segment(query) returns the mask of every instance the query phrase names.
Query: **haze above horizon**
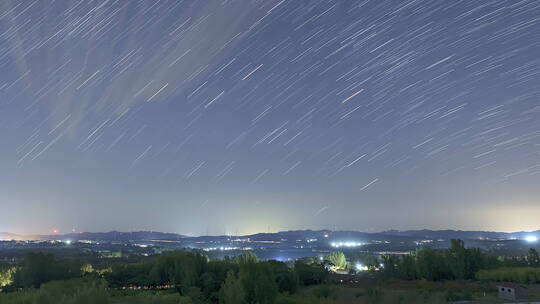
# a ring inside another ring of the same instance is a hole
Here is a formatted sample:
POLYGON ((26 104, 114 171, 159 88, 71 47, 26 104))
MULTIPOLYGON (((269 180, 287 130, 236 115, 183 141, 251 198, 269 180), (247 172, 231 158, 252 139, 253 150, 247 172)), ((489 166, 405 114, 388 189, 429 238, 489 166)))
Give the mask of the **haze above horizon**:
POLYGON ((0 2, 0 230, 21 234, 44 234, 56 231, 156 230, 196 235, 217 235, 224 231, 244 235, 256 232, 336 227, 341 230, 375 231, 413 228, 507 231, 529 231, 538 229, 540 189, 540 1, 311 1, 185 1, 78 1, 0 2))

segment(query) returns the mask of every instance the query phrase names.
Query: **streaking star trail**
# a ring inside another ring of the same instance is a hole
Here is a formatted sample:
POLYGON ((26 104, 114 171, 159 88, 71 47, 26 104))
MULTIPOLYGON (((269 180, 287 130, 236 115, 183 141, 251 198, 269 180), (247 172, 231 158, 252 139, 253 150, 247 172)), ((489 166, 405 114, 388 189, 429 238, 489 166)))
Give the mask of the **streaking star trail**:
POLYGON ((354 1, 188 1, 0 1, 0 187, 0 231, 40 233, 54 229, 92 231, 144 229, 199 234, 250 233, 271 230, 336 228, 369 231, 388 229, 447 228, 513 231, 539 228, 535 216, 540 210, 540 1, 384 1, 376 0, 354 1))

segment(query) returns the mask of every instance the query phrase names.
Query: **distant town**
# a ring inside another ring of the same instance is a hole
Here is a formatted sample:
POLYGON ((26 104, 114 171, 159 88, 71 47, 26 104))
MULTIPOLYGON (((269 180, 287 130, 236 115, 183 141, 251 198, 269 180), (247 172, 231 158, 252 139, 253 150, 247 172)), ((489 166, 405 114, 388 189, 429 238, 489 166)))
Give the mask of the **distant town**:
POLYGON ((39 250, 53 253, 57 251, 63 254, 92 254, 102 258, 136 257, 157 255, 170 251, 185 249, 200 251, 213 258, 219 258, 236 256, 246 251, 254 252, 259 259, 269 260, 288 261, 306 257, 323 257, 332 251, 339 250, 344 252, 377 257, 385 255, 406 255, 425 245, 435 249, 450 248, 450 239, 462 239, 467 247, 473 247, 498 255, 517 255, 532 247, 537 247, 537 242, 540 231, 507 233, 499 232, 440 230, 423 230, 401 231, 394 230, 376 233, 369 233, 353 231, 309 230, 297 230, 239 236, 186 236, 178 234, 146 231, 128 232, 86 233, 76 233, 33 236, 24 236, 7 233, 0 233, 0 261, 14 261, 21 257, 21 252, 39 250))

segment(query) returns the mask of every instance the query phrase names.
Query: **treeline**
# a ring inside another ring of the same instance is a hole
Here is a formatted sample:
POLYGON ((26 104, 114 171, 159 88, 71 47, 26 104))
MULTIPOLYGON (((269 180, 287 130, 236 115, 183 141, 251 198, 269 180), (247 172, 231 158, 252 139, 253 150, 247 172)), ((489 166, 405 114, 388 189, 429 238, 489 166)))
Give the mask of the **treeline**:
POLYGON ((63 259, 59 259, 53 255, 39 252, 35 253, 28 253, 25 257, 21 266, 17 267, 12 276, 13 280, 13 286, 17 288, 39 288, 44 283, 55 280, 64 280, 81 276, 81 264, 77 261, 63 259))
POLYGON ((536 284, 540 283, 540 255, 537 250, 530 248, 526 255, 510 258, 504 258, 499 260, 501 267, 494 269, 487 269, 481 270, 476 274, 476 279, 483 281, 489 281, 510 282, 526 284, 536 284))
POLYGON ((386 278, 393 278, 407 280, 425 279, 430 281, 474 279, 476 274, 479 270, 491 267, 498 264, 497 258, 486 254, 475 248, 465 248, 463 241, 452 239, 450 248, 445 250, 436 250, 428 247, 422 248, 409 255, 401 256, 386 256, 381 259, 382 267, 379 273, 386 278))
POLYGON ((243 254, 235 258, 226 258, 222 260, 209 260, 201 254, 188 252, 176 252, 160 256, 154 261, 120 265, 113 267, 111 272, 104 276, 112 288, 116 288, 144 286, 157 287, 171 285, 181 294, 189 294, 196 290, 201 292, 206 299, 223 303, 239 303, 238 298, 243 298, 246 303, 273 303, 279 292, 292 294, 296 292, 299 286, 303 285, 320 284, 325 280, 327 272, 322 265, 305 261, 295 261, 293 268, 282 262, 273 260, 267 261, 258 261, 255 255, 251 253, 243 254))
MULTIPOLYGON (((531 248, 528 253, 522 256, 508 257, 499 257, 482 252, 479 248, 465 248, 463 240, 452 239, 450 249, 440 250, 436 250, 428 247, 424 247, 409 255, 401 256, 386 256, 382 257, 381 262, 380 275, 386 278, 409 280, 425 279, 430 281, 453 280, 471 280, 475 279, 488 280, 500 280, 490 278, 497 278, 497 274, 501 272, 500 268, 509 267, 540 267, 540 257, 537 251, 531 248), (481 278, 477 276, 479 274, 481 278)), ((530 271, 523 270, 517 272, 530 274, 530 271)), ((507 281, 521 282, 518 280, 510 280, 506 275, 507 281)), ((532 282, 531 278, 528 282, 532 282)))
POLYGON ((222 260, 210 260, 202 254, 186 251, 180 251, 162 255, 153 260, 140 262, 115 264, 108 268, 96 269, 91 265, 71 260, 61 260, 49 254, 39 253, 28 254, 12 276, 11 285, 12 290, 38 288, 42 286, 54 286, 46 282, 63 280, 68 284, 74 284, 72 279, 81 279, 103 281, 110 290, 122 290, 143 289, 157 290, 166 289, 180 296, 192 299, 199 299, 201 303, 274 303, 279 293, 294 294, 301 285, 321 284, 328 274, 322 265, 308 259, 296 261, 292 266, 278 261, 258 261, 254 254, 247 253, 234 258, 226 258, 222 260))
POLYGON ((76 289, 76 293, 67 295, 72 298, 86 293, 109 299, 113 302, 102 301, 98 303, 137 303, 137 299, 146 298, 142 303, 162 303, 153 298, 167 299, 175 303, 266 303, 283 302, 287 295, 294 295, 301 286, 322 284, 332 282, 327 269, 336 270, 350 269, 350 273, 367 268, 370 274, 367 278, 414 280, 424 279, 429 281, 462 280, 511 281, 521 283, 540 283, 540 272, 536 266, 540 266, 540 258, 538 252, 532 248, 526 255, 515 257, 497 257, 482 252, 478 249, 465 248, 462 240, 452 240, 450 249, 437 250, 426 247, 404 256, 384 256, 379 259, 372 256, 357 264, 358 260, 351 258, 348 263, 343 252, 334 252, 321 259, 317 257, 304 258, 289 264, 273 260, 259 262, 254 254, 246 253, 236 257, 217 260, 211 260, 201 253, 189 251, 179 251, 139 260, 103 260, 99 262, 83 263, 75 259, 59 258, 47 253, 29 253, 20 265, 0 265, 0 289, 8 293, 0 295, 0 303, 34 303, 33 298, 50 297, 57 304, 62 303, 55 294, 76 289), (149 292, 138 292, 145 289, 149 292))

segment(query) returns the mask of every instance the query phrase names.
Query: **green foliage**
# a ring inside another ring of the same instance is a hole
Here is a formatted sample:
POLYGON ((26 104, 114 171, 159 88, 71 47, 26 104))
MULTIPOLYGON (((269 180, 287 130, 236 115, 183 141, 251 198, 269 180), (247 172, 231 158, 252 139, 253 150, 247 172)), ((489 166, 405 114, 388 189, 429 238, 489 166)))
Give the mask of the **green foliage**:
POLYGON ((280 292, 288 292, 290 295, 296 292, 299 286, 299 279, 297 274, 294 270, 290 268, 284 263, 279 261, 271 260, 271 261, 264 262, 271 268, 275 278, 279 291, 280 292))
POLYGON ((460 240, 451 240, 451 247, 446 250, 437 250, 427 247, 422 248, 418 250, 413 254, 401 257, 393 256, 386 256, 382 258, 383 267, 380 273, 387 278, 394 278, 406 280, 426 279, 430 281, 474 279, 477 272, 488 264, 488 256, 476 248, 469 249, 464 247, 464 242, 460 240))
POLYGON ((245 302, 248 304, 273 304, 278 294, 278 287, 276 283, 271 269, 267 263, 257 263, 250 262, 240 266, 239 279, 241 281, 245 294, 245 302))
POLYGON ((223 283, 226 279, 229 272, 237 274, 239 270, 239 266, 234 260, 227 258, 217 261, 219 260, 210 261, 207 266, 207 271, 200 276, 199 283, 201 288, 206 297, 213 302, 217 302, 219 297, 219 291, 223 283))
POLYGON ((141 291, 130 294, 124 294, 120 295, 116 294, 110 294, 110 304, 196 304, 200 303, 188 296, 183 296, 177 293, 161 292, 150 292, 141 291))
POLYGON ((336 252, 331 252, 326 258, 334 267, 336 269, 345 269, 347 264, 346 258, 343 252, 339 251, 334 251, 336 252))
POLYGON ((207 264, 207 258, 201 255, 189 252, 177 252, 160 256, 155 262, 152 267, 149 274, 150 282, 155 285, 175 285, 181 293, 186 293, 189 288, 195 286, 201 275, 206 270, 207 264))
POLYGON ((314 264, 307 264, 301 261, 296 261, 294 265, 294 270, 298 276, 300 283, 304 285, 308 285, 319 284, 323 282, 327 278, 328 274, 326 270, 322 265, 314 264))
POLYGON ((241 265, 251 263, 256 263, 258 260, 256 255, 252 252, 246 252, 236 257, 236 260, 239 265, 241 265))
POLYGON ((96 264, 106 268, 100 269, 89 263, 82 264, 65 260, 60 260, 51 255, 40 253, 28 255, 16 273, 15 283, 25 291, 12 292, 7 295, 0 295, 0 303, 15 304, 78 304, 94 303, 127 304, 173 304, 229 303, 240 304, 274 304, 280 291, 286 294, 292 294, 298 289, 300 282, 296 269, 303 271, 305 281, 322 282, 327 272, 320 264, 309 265, 301 263, 292 268, 280 261, 257 261, 256 256, 249 253, 233 259, 226 258, 222 260, 209 262, 205 256, 193 252, 183 251, 163 255, 151 260, 133 263, 119 262, 96 264), (176 290, 170 289, 163 291, 158 290, 172 285, 176 290))
POLYGON ((265 262, 257 262, 250 256, 244 256, 240 263, 240 269, 237 277, 233 271, 228 272, 227 277, 220 290, 219 295, 220 303, 233 304, 273 304, 278 294, 278 286, 276 282, 276 277, 271 269, 279 269, 279 265, 265 262))
POLYGON ((540 268, 530 267, 503 267, 505 268, 490 269, 480 270, 476 275, 476 279, 483 281, 498 281, 511 282, 525 284, 535 284, 540 283, 540 268))
POLYGON ((379 268, 380 264, 377 258, 373 256, 367 256, 366 258, 365 256, 364 264, 368 269, 370 271, 374 271, 379 268))
POLYGON ((110 267, 102 269, 96 269, 90 264, 83 264, 81 267, 81 276, 92 276, 99 277, 103 278, 106 275, 112 272, 112 268, 110 267))
POLYGON ((14 276, 18 268, 14 267, 10 266, 11 267, 4 267, 0 268, 0 288, 13 284, 14 276))
POLYGON ((110 303, 109 297, 106 288, 106 283, 102 280, 71 279, 71 280, 56 281, 43 284, 40 289, 31 291, 10 293, 4 295, 0 295, 0 303, 5 304, 93 304, 106 304, 110 303))
POLYGON ((240 304, 245 303, 244 298, 245 300, 245 292, 242 285, 240 281, 232 271, 230 271, 227 276, 227 277, 220 290, 219 295, 219 302, 223 304, 240 304))
POLYGON ((134 263, 114 265, 111 272, 105 274, 106 279, 112 287, 142 286, 146 286, 150 285, 150 279, 149 274, 153 266, 153 263, 143 262, 134 263))
POLYGON ((406 280, 414 280, 418 278, 418 275, 416 269, 416 262, 414 257, 409 255, 403 257, 402 258, 399 262, 398 272, 398 276, 406 280))
POLYGON ((450 279, 452 275, 453 270, 449 267, 449 263, 446 259, 443 251, 439 251, 429 248, 424 248, 417 251, 416 255, 417 275, 419 277, 431 281, 437 281, 441 280, 450 279))
POLYGON ((21 287, 27 288, 32 287, 38 288, 42 284, 54 280, 63 280, 80 276, 80 266, 77 262, 65 261, 59 261, 52 255, 39 252, 37 253, 30 253, 25 256, 23 264, 15 274, 14 279, 14 286, 21 287))
POLYGON ((83 264, 81 267, 81 275, 84 276, 92 274, 94 271, 94 269, 92 265, 90 264, 83 264))

